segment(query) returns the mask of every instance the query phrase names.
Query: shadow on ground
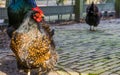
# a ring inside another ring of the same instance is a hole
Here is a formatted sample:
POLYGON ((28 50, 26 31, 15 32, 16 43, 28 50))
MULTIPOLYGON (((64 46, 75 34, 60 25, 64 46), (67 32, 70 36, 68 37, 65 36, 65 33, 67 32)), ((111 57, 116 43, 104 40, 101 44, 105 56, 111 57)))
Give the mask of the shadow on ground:
POLYGON ((11 57, 6 57, 0 60, 0 75, 24 75, 26 74, 22 72, 18 72, 20 71, 17 69, 16 61, 15 58, 10 56, 11 57))

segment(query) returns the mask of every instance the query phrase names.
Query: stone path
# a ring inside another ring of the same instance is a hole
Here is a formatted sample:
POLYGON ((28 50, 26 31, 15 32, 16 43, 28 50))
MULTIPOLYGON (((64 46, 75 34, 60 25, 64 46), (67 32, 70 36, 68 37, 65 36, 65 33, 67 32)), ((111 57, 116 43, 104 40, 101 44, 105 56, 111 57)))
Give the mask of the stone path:
POLYGON ((108 75, 120 75, 120 20, 112 20, 110 21, 105 21, 101 22, 101 23, 98 27, 96 32, 93 32, 88 30, 89 28, 90 27, 85 24, 76 24, 69 26, 56 27, 57 30, 56 31, 55 40, 56 38, 57 49, 59 53, 60 59, 58 64, 65 67, 66 68, 73 69, 71 70, 75 71, 79 73, 81 73, 84 75, 91 74, 108 75))
MULTIPOLYGON (((48 75, 120 75, 120 20, 111 20, 109 21, 102 21, 100 25, 98 26, 97 31, 93 32, 94 31, 89 31, 89 26, 85 24, 74 24, 67 26, 54 26, 56 32, 54 38, 55 38, 56 48, 58 52, 59 56, 59 61, 55 69, 56 69, 56 73, 52 72, 48 75)), ((14 57, 10 54, 13 53, 9 50, 5 50, 1 49, 0 52, 0 75, 25 75, 22 71, 22 73, 17 70, 14 57)))

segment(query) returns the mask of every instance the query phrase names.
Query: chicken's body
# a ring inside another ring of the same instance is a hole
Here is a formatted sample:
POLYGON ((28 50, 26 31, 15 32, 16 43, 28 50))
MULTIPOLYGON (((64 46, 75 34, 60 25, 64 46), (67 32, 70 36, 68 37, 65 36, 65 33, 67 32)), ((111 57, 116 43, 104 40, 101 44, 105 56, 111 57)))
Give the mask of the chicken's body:
POLYGON ((35 0, 12 0, 11 4, 8 7, 8 13, 9 25, 7 29, 7 32, 11 39, 10 47, 11 49, 14 53, 16 58, 18 69, 21 69, 25 71, 27 70, 28 72, 28 75, 30 75, 30 73, 29 71, 32 69, 40 69, 39 75, 40 74, 44 72, 47 72, 54 68, 54 67, 56 63, 58 58, 57 59, 57 54, 55 50, 55 46, 53 38, 53 34, 48 24, 42 22, 43 13, 41 9, 36 5, 35 0))
POLYGON ((57 61, 57 54, 55 50, 54 42, 52 36, 50 35, 51 31, 49 27, 49 26, 46 25, 41 23, 40 26, 40 28, 38 28, 38 23, 37 23, 31 18, 31 14, 34 12, 30 11, 24 19, 23 22, 18 29, 14 31, 12 37, 10 46, 13 52, 15 53, 18 67, 20 69, 26 70, 24 69, 30 69, 41 68, 42 73, 43 71, 47 71, 51 69, 53 69, 53 68, 57 61))
POLYGON ((94 30, 94 27, 97 27, 100 22, 100 16, 101 16, 98 8, 93 2, 91 5, 87 7, 86 11, 87 15, 86 14, 86 19, 85 19, 87 24, 90 25, 90 30, 94 30), (93 25, 93 29, 92 27, 93 25))

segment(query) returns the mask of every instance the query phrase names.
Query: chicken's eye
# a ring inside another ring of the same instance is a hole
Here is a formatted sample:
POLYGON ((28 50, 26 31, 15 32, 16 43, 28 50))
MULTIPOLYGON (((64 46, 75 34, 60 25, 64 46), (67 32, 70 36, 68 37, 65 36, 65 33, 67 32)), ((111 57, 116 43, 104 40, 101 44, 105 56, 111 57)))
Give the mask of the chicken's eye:
POLYGON ((38 17, 39 19, 40 15, 39 13, 35 13, 34 15, 37 19, 38 17))

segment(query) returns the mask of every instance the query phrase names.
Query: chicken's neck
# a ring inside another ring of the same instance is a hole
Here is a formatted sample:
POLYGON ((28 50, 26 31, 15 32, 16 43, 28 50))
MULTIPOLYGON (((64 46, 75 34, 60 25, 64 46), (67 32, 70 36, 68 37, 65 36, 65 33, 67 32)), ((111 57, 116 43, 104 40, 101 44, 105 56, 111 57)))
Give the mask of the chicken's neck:
POLYGON ((20 32, 25 33, 30 31, 31 30, 37 29, 38 27, 38 23, 34 21, 31 17, 32 12, 31 14, 31 12, 33 11, 31 11, 27 13, 23 21, 20 25, 20 26, 17 30, 17 32, 20 32))

